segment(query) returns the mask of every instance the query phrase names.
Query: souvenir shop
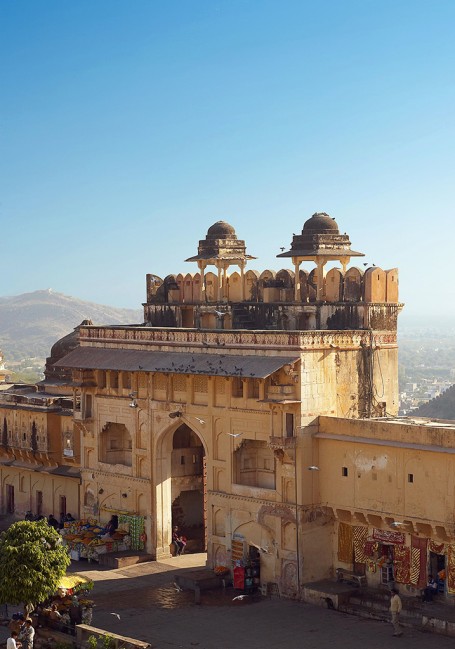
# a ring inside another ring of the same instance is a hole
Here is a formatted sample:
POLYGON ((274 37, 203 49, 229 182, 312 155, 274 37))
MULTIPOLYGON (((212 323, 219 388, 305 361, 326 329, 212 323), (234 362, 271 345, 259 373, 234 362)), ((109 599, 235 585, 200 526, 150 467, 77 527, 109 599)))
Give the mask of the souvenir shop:
POLYGON ((353 526, 340 521, 338 531, 338 561, 353 566, 355 574, 365 575, 369 586, 391 585, 393 583, 411 586, 418 592, 426 586, 428 575, 431 574, 438 581, 438 593, 455 594, 455 544, 439 543, 429 539, 399 531, 394 531, 362 526, 353 526))

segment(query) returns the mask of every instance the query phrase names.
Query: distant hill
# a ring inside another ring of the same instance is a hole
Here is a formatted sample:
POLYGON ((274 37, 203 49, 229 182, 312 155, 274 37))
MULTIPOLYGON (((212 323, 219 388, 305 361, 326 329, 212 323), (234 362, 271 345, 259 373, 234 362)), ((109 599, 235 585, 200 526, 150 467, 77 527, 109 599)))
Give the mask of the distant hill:
POLYGON ((453 385, 439 396, 422 405, 417 409, 412 411, 411 416, 417 416, 428 417, 438 419, 455 420, 455 385, 453 385))
POLYGON ((136 324, 143 322, 143 314, 142 310, 116 308, 85 301, 47 289, 10 297, 0 297, 0 346, 6 363, 32 357, 43 358, 48 356, 52 345, 59 339, 69 333, 85 319, 90 319, 97 325, 136 324))

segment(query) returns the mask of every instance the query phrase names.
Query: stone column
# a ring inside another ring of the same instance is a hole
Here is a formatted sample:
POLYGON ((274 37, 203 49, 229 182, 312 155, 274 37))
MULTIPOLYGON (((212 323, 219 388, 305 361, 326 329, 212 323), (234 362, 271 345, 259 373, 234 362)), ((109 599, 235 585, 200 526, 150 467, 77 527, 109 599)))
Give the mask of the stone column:
POLYGON ((218 301, 221 301, 222 297, 222 286, 223 282, 222 275, 223 270, 221 262, 217 262, 216 266, 218 273, 218 301))
POLYGON ((245 301, 245 283, 244 285, 245 279, 244 274, 244 270, 246 266, 246 261, 242 261, 237 265, 239 265, 241 281, 241 291, 240 295, 241 301, 245 301))
POLYGON ((206 301, 206 297, 205 276, 205 270, 206 264, 202 261, 198 261, 198 265, 200 272, 201 280, 201 287, 200 294, 201 302, 205 302, 206 301))
POLYGON ((294 300, 295 302, 299 302, 301 301, 300 292, 300 277, 299 273, 300 267, 301 262, 297 259, 293 257, 293 261, 295 270, 294 294, 294 300))
POLYGON ((321 301, 323 298, 324 276, 323 272, 326 261, 319 259, 317 261, 317 301, 321 301))

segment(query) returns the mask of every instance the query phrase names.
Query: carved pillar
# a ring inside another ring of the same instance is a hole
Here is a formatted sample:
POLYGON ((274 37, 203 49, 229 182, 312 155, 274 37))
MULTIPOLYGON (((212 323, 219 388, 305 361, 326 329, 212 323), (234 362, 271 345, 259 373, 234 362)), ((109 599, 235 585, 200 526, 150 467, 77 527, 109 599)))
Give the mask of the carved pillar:
POLYGON ((198 261, 198 265, 200 272, 201 279, 200 282, 200 294, 201 302, 205 302, 206 300, 206 294, 205 275, 205 271, 206 263, 202 261, 198 261))
POLYGON ((319 259, 317 261, 317 301, 321 301, 323 299, 324 277, 324 268, 326 261, 319 259))
POLYGON ((293 258, 293 260, 295 271, 294 294, 294 300, 295 302, 299 302, 301 301, 300 292, 300 275, 299 273, 301 261, 300 262, 297 258, 293 258))
POLYGON ((241 261, 243 262, 239 262, 240 275, 241 279, 241 291, 240 295, 241 301, 245 301, 245 286, 244 282, 245 282, 244 274, 244 270, 246 266, 246 261, 241 261))
POLYGON ((223 270, 221 262, 216 262, 216 266, 218 273, 218 293, 217 297, 218 301, 221 301, 222 297, 222 280, 223 282, 222 274, 223 270))

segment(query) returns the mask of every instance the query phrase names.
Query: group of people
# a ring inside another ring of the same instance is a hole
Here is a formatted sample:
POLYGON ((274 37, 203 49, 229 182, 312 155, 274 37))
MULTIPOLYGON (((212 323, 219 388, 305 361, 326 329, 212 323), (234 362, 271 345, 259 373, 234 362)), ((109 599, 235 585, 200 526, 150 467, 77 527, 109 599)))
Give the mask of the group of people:
MULTIPOLYGON (((63 529, 65 522, 72 522, 76 519, 69 513, 66 514, 62 512, 58 521, 53 514, 50 514, 47 519, 48 525, 52 527, 57 530, 59 529, 63 529)), ((26 511, 25 520, 28 521, 38 521, 45 520, 45 516, 41 515, 34 515, 32 511, 26 511)))
POLYGON ((31 618, 27 618, 24 620, 23 616, 18 616, 10 625, 11 632, 10 636, 7 640, 6 649, 33 649, 35 630, 33 626, 31 618))

